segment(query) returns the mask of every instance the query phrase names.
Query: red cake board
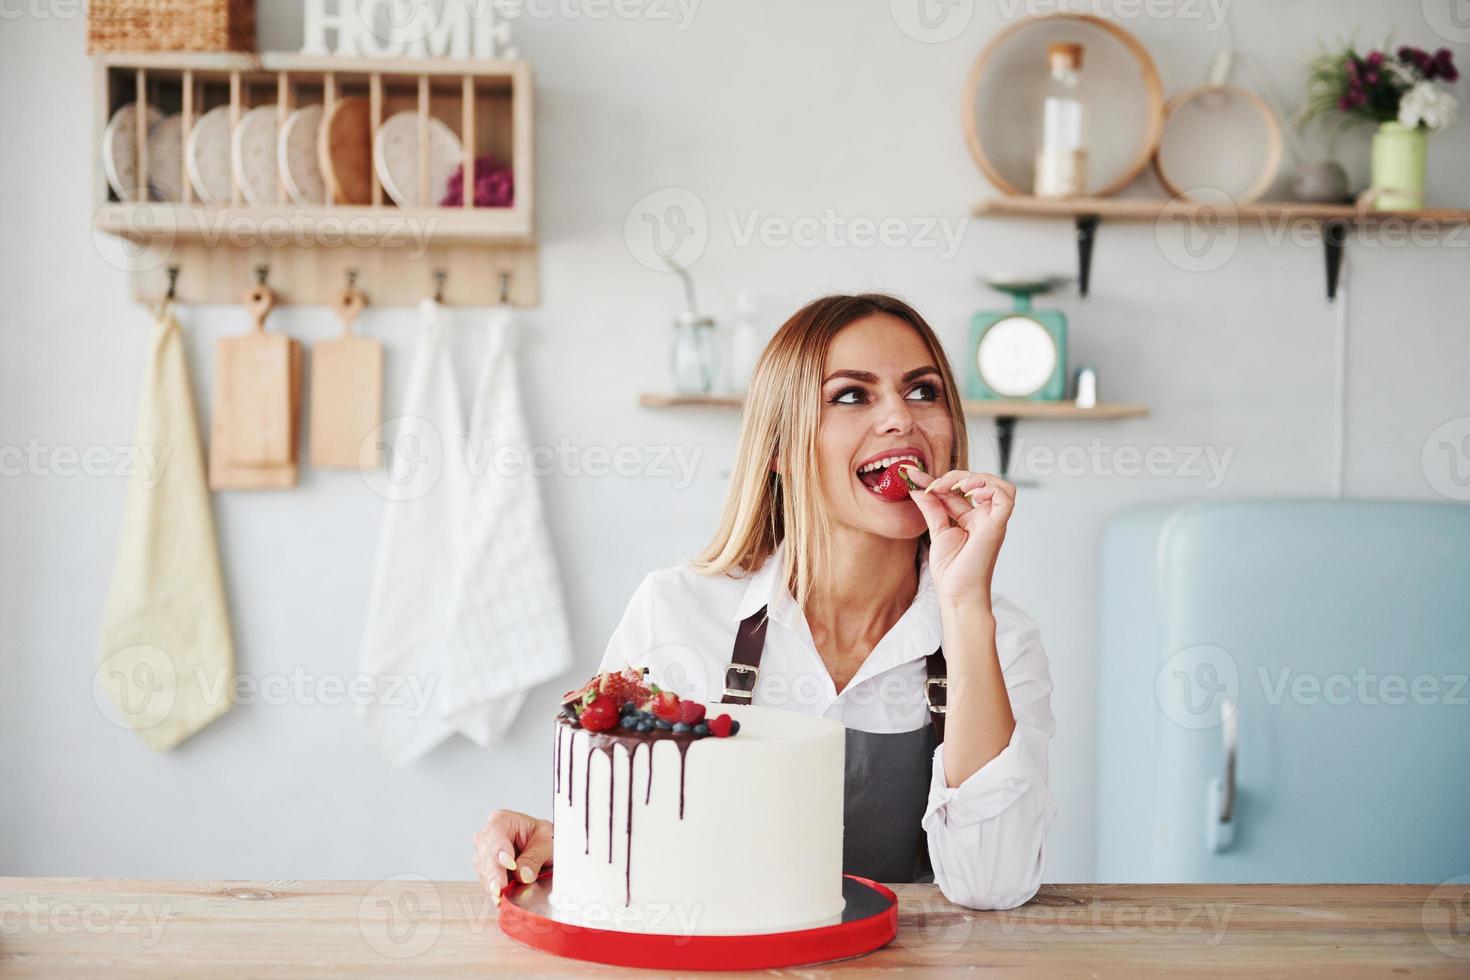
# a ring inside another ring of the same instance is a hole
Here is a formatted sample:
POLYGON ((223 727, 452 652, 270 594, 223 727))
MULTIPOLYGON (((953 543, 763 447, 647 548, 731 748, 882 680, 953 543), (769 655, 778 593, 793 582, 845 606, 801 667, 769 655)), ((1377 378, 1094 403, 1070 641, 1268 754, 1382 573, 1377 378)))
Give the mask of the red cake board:
POLYGON ((787 932, 743 935, 695 935, 635 933, 573 925, 551 918, 549 904, 552 870, 546 870, 534 884, 509 886, 499 906, 498 925, 503 933, 526 946, 565 957, 617 966, 690 970, 746 970, 807 965, 860 956, 885 946, 897 934, 897 897, 891 889, 862 877, 844 874, 843 891, 846 906, 840 922, 828 926, 787 932))

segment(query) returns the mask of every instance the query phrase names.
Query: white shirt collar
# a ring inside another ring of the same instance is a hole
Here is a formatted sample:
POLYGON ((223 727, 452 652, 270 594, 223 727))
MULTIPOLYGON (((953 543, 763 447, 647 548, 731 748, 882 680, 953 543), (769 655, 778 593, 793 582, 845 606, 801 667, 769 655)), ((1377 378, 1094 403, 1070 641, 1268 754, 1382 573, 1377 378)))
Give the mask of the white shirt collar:
MULTIPOLYGON (((921 553, 919 581, 915 597, 911 605, 872 651, 849 687, 866 677, 890 669, 898 664, 922 658, 934 652, 940 645, 942 633, 937 600, 929 564, 928 549, 924 546, 921 553)), ((761 568, 749 576, 747 586, 732 618, 736 622, 741 622, 765 606, 770 620, 800 637, 815 650, 804 614, 791 595, 784 576, 784 542, 779 545, 761 568)))

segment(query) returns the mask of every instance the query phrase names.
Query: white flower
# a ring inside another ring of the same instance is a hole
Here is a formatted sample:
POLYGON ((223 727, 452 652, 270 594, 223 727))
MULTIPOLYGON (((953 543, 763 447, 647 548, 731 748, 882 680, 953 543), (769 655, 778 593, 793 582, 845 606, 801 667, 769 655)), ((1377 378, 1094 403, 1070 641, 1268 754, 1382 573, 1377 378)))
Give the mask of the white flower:
POLYGON ((1400 102, 1398 118, 1399 123, 1408 128, 1416 128, 1422 124, 1428 130, 1433 132, 1443 130, 1452 124, 1456 118, 1458 102, 1447 90, 1428 82, 1420 82, 1404 94, 1400 102))

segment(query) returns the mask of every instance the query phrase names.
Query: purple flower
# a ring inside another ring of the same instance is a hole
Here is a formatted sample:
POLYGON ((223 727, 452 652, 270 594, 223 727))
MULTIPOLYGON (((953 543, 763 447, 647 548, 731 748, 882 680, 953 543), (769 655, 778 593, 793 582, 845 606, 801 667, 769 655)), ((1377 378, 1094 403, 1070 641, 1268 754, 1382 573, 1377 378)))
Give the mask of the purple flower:
POLYGON ((1450 82, 1458 81, 1459 73, 1453 62, 1453 54, 1448 48, 1440 48, 1435 52, 1432 62, 1432 67, 1437 75, 1450 82))
POLYGON ((1347 78, 1351 81, 1357 80, 1359 71, 1357 63, 1353 57, 1349 57, 1344 62, 1344 71, 1347 78))
MULTIPOLYGON (((492 155, 484 155, 477 158, 475 164, 474 207, 508 207, 513 205, 513 173, 492 155)), ((455 207, 464 205, 464 176, 462 165, 449 179, 446 196, 440 201, 441 206, 455 207)))
POLYGON ((1375 68, 1379 67, 1382 63, 1384 59, 1384 55, 1382 51, 1374 50, 1368 54, 1366 60, 1369 65, 1375 68))
POLYGON ((1375 70, 1371 70, 1366 73, 1365 80, 1368 85, 1377 85, 1381 79, 1379 73, 1375 70))

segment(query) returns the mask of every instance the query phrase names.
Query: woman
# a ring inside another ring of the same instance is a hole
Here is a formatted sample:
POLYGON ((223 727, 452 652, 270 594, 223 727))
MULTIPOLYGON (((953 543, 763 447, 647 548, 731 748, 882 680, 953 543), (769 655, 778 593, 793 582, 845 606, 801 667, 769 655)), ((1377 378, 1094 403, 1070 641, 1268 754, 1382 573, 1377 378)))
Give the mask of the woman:
MULTIPOLYGON (((968 472, 965 419, 950 366, 933 331, 912 307, 892 297, 874 294, 819 298, 783 324, 763 354, 752 382, 732 485, 719 530, 698 562, 650 574, 639 587, 607 648, 602 669, 647 665, 653 681, 689 696, 746 702, 753 681, 753 703, 823 715, 847 725, 844 871, 883 881, 912 881, 929 867, 949 900, 978 909, 1015 907, 1035 895, 1043 869, 1045 836, 1056 809, 1047 786, 1047 748, 1053 730, 1048 666, 1036 626, 1018 607, 991 593, 993 571, 1015 500, 1015 487, 993 475, 968 472), (886 495, 876 487, 888 465, 905 458, 920 465, 906 471, 921 489, 886 495)), ((496 902, 510 872, 529 882, 551 857, 552 824, 524 814, 496 810, 475 839, 477 873, 496 902)))

